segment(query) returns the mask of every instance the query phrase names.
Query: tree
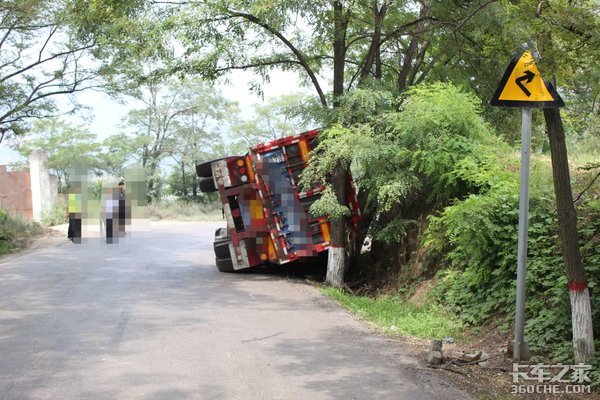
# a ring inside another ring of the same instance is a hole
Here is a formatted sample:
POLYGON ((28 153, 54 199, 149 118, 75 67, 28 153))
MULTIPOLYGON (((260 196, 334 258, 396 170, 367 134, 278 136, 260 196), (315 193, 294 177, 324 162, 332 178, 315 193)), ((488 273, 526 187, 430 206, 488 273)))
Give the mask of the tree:
POLYGON ((198 80, 182 81, 183 88, 179 100, 180 106, 187 107, 187 111, 180 115, 173 123, 173 129, 175 133, 174 144, 170 154, 171 158, 175 161, 180 170, 180 185, 182 197, 188 197, 191 189, 191 196, 194 200, 198 200, 198 181, 195 172, 195 165, 201 161, 217 158, 217 147, 221 144, 225 132, 224 128, 230 124, 237 114, 237 105, 225 99, 206 83, 198 80))
POLYGON ((593 333, 591 306, 586 274, 581 258, 579 246, 579 237, 577 229, 577 217, 572 193, 565 137, 560 111, 556 109, 545 109, 544 113, 551 152, 553 176, 558 216, 560 239, 568 282, 568 287, 570 298, 572 317, 573 344, 575 357, 575 361, 579 363, 585 363, 589 357, 593 355, 595 351, 593 333))
MULTIPOLYGON (((122 43, 123 36, 116 23, 123 14, 137 5, 138 1, 129 2, 117 0, 111 2, 111 7, 100 6, 85 0, 7 0, 0 3, 0 95, 3 100, 0 106, 0 144, 6 136, 24 134, 35 120, 65 114, 65 110, 59 110, 55 102, 56 98, 99 87, 101 83, 100 77, 110 74, 114 66, 109 63, 101 65, 92 58, 102 42, 122 43), (95 34, 91 34, 89 29, 83 29, 83 19, 89 22, 87 28, 93 27, 95 34), (104 29, 104 37, 98 33, 104 29), (109 32, 109 25, 114 27, 109 32)), ((78 107, 74 104, 71 113, 78 107)))
POLYGON ((193 171, 184 171, 185 175, 186 176, 182 176, 182 173, 179 167, 174 167, 171 171, 167 178, 168 189, 168 193, 176 196, 181 199, 188 200, 192 200, 196 201, 199 199, 196 192, 192 186, 192 182, 196 181, 195 172, 193 171), (193 194, 190 197, 190 192, 193 194))
POLYGON ((147 83, 141 92, 139 99, 145 103, 145 107, 130 111, 126 123, 133 132, 133 155, 146 170, 148 178, 148 191, 150 196, 156 198, 155 188, 160 170, 160 164, 167 157, 171 156, 181 168, 184 178, 186 169, 191 170, 195 167, 194 163, 212 154, 211 147, 217 143, 223 126, 222 121, 230 117, 234 109, 232 104, 212 91, 205 85, 198 81, 180 81, 173 79, 164 84, 147 83))
POLYGON ((99 155, 100 168, 109 175, 116 177, 124 177, 125 167, 132 158, 135 151, 136 140, 122 133, 109 136, 101 144, 101 151, 99 155))
POLYGON ((34 149, 40 149, 48 156, 46 164, 49 170, 57 175, 60 190, 70 186, 71 177, 70 173, 76 165, 85 165, 88 170, 99 172, 100 162, 98 156, 100 146, 96 141, 96 135, 87 131, 83 125, 75 126, 56 118, 38 120, 32 125, 30 137, 21 139, 12 146, 22 157, 28 157, 34 149))
POLYGON ((274 140, 283 137, 297 134, 308 129, 307 124, 299 114, 303 99, 305 99, 304 95, 299 93, 282 95, 276 98, 270 98, 263 104, 255 104, 251 113, 251 117, 234 125, 232 132, 234 139, 240 138, 238 148, 245 149, 263 142, 274 140))
MULTIPOLYGON (((579 363, 584 363, 595 353, 591 306, 586 274, 581 258, 579 246, 579 237, 577 229, 577 217, 572 193, 566 142, 562 120, 559 109, 544 109, 544 115, 551 153, 553 177, 559 225, 559 230, 571 304, 573 342, 575 361, 579 363)), ((565 38, 571 43, 580 42, 582 47, 587 47, 589 42, 592 38, 593 32, 600 33, 600 24, 597 20, 584 18, 573 19, 573 15, 563 16, 561 8, 567 5, 557 2, 548 10, 544 9, 549 5, 544 2, 539 2, 536 12, 536 18, 547 18, 558 25, 561 29, 557 31, 558 40, 553 39, 552 31, 543 31, 538 33, 540 48, 544 53, 549 52, 549 66, 553 72, 557 72, 556 47, 560 47, 565 38)), ((585 4, 580 9, 570 11, 579 16, 593 15, 591 5, 585 4)), ((597 54, 598 48, 590 49, 597 54)))

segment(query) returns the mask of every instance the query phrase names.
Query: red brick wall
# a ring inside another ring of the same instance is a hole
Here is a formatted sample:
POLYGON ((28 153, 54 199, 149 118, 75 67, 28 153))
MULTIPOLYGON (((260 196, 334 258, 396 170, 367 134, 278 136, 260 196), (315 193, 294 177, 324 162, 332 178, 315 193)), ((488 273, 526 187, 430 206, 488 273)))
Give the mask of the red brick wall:
POLYGON ((33 218, 32 206, 31 183, 29 171, 7 172, 6 166, 0 164, 0 208, 14 215, 19 215, 24 218, 31 221, 33 218))

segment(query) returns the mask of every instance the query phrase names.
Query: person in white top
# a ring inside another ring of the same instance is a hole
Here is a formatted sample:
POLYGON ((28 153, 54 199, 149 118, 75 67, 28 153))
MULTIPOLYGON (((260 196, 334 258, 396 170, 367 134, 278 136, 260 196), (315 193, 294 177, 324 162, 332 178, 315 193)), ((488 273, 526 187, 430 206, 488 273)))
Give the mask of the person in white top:
POLYGON ((104 189, 104 194, 102 197, 102 209, 103 213, 102 218, 105 222, 106 243, 113 243, 114 231, 115 233, 113 222, 115 218, 118 218, 118 208, 119 204, 118 197, 118 193, 114 187, 108 187, 104 189))

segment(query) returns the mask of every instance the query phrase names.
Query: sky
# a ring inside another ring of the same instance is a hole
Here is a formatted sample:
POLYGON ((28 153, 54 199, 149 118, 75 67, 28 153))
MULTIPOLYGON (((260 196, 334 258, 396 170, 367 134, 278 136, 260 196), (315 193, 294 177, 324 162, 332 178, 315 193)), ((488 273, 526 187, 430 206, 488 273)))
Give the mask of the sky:
MULTIPOLYGON (((72 116, 64 117, 70 122, 88 124, 90 131, 97 134, 99 140, 120 132, 119 124, 128 111, 136 107, 135 101, 131 100, 124 104, 102 93, 93 91, 88 91, 77 94, 76 100, 81 104, 89 107, 72 116)), ((249 83, 254 77, 251 71, 235 71, 229 76, 230 84, 218 82, 217 86, 227 99, 238 102, 243 116, 244 110, 251 110, 253 104, 261 103, 263 100, 249 90, 249 83)), ((305 92, 312 96, 313 92, 308 89, 301 89, 298 83, 299 79, 298 74, 293 72, 287 72, 275 70, 271 75, 270 82, 263 85, 264 98, 266 99, 290 93, 305 92)), ((20 160, 19 155, 10 149, 5 139, 0 145, 0 165, 5 165, 20 160)), ((68 109, 68 100, 64 98, 56 102, 64 110, 68 109)))

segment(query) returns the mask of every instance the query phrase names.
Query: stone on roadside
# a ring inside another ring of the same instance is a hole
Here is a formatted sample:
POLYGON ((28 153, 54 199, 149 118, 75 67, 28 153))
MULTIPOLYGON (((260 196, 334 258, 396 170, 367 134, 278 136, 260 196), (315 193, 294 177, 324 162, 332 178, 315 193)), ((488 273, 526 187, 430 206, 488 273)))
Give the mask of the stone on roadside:
POLYGON ((442 350, 442 341, 440 340, 433 339, 431 342, 431 351, 436 351, 441 352, 442 350))
POLYGON ((461 361, 466 362, 473 362, 480 359, 482 354, 482 351, 479 351, 475 353, 465 353, 461 359, 461 361))
POLYGON ((465 353, 462 351, 457 350, 453 349, 449 349, 444 352, 444 356, 445 360, 449 361, 450 360, 461 360, 463 356, 465 353))
POLYGON ((427 355, 427 361, 428 363, 433 365, 437 365, 441 364, 443 360, 443 356, 441 351, 430 350, 427 355))
POLYGON ((483 368, 487 368, 489 366, 489 362, 490 354, 484 351, 481 355, 480 360, 485 360, 479 362, 478 365, 483 368))

